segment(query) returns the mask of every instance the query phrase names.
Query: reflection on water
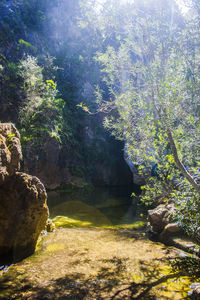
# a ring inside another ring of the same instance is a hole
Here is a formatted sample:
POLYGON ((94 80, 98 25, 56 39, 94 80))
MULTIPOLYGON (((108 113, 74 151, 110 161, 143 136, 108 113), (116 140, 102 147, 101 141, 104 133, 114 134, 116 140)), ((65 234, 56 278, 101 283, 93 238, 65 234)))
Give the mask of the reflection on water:
POLYGON ((131 196, 133 191, 132 187, 117 187, 113 188, 95 188, 89 191, 82 189, 71 190, 67 190, 60 192, 48 192, 48 204, 50 212, 50 217, 53 218, 59 215, 68 217, 74 219, 80 219, 84 221, 90 221, 92 217, 98 219, 96 222, 91 222, 97 226, 100 225, 108 225, 129 224, 134 222, 138 220, 140 215, 137 203, 131 196))

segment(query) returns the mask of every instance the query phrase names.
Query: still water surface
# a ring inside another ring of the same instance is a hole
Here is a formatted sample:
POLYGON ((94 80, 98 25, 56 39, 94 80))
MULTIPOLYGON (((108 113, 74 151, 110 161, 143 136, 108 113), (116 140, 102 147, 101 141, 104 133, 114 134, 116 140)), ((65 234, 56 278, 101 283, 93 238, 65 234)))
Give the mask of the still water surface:
POLYGON ((133 188, 128 186, 129 187, 121 187, 99 188, 94 188, 88 191, 83 189, 75 190, 67 190, 59 192, 48 192, 48 204, 50 213, 50 217, 53 218, 59 215, 68 217, 72 218, 77 218, 76 212, 79 211, 79 216, 84 214, 84 220, 87 220, 87 213, 86 204, 88 209, 88 214, 94 213, 94 215, 98 211, 106 217, 108 221, 109 225, 113 225, 128 224, 132 223, 140 218, 140 210, 135 199, 131 197, 132 191, 133 193, 133 188), (71 209, 73 205, 74 209, 71 209))

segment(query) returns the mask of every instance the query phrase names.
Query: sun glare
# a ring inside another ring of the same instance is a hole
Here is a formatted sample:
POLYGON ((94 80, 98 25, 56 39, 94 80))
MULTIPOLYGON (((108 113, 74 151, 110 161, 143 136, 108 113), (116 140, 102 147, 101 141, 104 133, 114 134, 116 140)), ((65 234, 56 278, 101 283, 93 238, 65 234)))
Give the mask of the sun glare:
MULTIPOLYGON (((183 0, 175 0, 178 5, 180 9, 183 14, 186 14, 189 9, 185 4, 185 1, 183 0)), ((135 0, 119 0, 123 3, 134 3, 135 0)), ((100 4, 104 3, 106 0, 98 0, 97 2, 100 4)))
POLYGON ((185 4, 185 1, 183 0, 175 0, 183 14, 186 14, 189 9, 185 4))

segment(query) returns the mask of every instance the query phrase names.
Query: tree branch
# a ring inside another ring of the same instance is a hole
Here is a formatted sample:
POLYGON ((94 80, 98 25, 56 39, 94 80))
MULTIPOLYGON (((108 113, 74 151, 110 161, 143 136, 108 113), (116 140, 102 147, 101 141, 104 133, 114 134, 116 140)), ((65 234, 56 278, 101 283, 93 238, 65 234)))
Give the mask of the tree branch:
POLYGON ((170 144, 172 151, 175 162, 178 168, 186 179, 188 180, 195 190, 196 192, 200 194, 200 187, 195 180, 191 175, 186 169, 182 162, 180 160, 178 156, 177 150, 172 134, 170 129, 168 128, 166 132, 169 139, 170 144))

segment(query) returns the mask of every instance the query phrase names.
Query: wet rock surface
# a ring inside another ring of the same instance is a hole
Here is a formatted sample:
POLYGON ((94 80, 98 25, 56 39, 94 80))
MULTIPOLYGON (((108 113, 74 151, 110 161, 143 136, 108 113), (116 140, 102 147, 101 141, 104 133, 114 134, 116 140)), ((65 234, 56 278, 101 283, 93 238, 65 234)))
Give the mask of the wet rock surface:
POLYGON ((4 124, 0 124, 0 257, 9 257, 12 261, 17 261, 33 253, 35 249, 36 243, 40 233, 45 227, 48 216, 48 208, 46 203, 47 197, 45 189, 43 185, 38 178, 22 173, 18 172, 20 168, 20 161, 22 157, 20 139, 19 133, 13 124, 2 123, 4 124))

